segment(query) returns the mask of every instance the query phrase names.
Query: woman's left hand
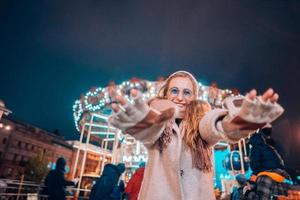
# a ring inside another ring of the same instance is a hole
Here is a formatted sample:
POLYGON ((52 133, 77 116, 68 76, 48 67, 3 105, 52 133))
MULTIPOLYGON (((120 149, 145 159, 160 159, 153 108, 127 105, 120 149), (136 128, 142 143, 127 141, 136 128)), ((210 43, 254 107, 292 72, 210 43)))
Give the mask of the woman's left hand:
MULTIPOLYGON (((264 92, 262 96, 257 96, 257 92, 253 89, 246 95, 244 99, 239 99, 240 101, 239 103, 234 100, 227 102, 227 104, 230 104, 227 109, 229 110, 229 114, 223 119, 222 124, 223 128, 225 132, 230 132, 240 130, 255 130, 264 126, 268 123, 270 123, 273 121, 283 113, 283 109, 277 102, 280 96, 270 88, 264 92)), ((226 101, 225 99, 225 105, 226 101)))

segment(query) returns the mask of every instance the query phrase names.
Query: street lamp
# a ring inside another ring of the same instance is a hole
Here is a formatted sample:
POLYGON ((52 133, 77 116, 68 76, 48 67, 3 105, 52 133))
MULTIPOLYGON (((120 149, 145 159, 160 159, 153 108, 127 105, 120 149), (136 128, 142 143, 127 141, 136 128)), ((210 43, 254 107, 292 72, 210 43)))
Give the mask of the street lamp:
POLYGON ((5 105, 3 101, 1 99, 0 102, 0 121, 1 119, 3 114, 7 115, 11 113, 13 111, 8 110, 10 109, 5 108, 5 105))

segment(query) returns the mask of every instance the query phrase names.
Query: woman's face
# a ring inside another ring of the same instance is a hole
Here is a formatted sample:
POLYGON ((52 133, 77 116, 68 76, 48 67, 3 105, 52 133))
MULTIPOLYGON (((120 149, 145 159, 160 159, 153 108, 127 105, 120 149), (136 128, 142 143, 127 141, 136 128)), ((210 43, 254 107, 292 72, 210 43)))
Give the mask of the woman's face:
POLYGON ((167 93, 167 99, 172 100, 170 101, 174 102, 179 108, 182 115, 185 110, 186 105, 190 103, 191 101, 195 99, 195 95, 193 91, 194 91, 193 84, 191 80, 189 78, 185 77, 175 77, 170 81, 167 93))

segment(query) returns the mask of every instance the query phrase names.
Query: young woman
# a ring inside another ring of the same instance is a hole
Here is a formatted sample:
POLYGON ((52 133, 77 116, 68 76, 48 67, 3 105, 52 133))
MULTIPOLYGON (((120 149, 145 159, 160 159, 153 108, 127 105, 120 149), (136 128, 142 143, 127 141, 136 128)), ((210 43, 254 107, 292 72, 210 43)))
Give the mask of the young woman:
POLYGON ((248 135, 258 128, 275 120, 284 110, 276 103, 279 96, 270 89, 265 92, 263 96, 257 97, 255 90, 251 91, 245 98, 230 98, 225 100, 225 105, 226 109, 215 109, 210 111, 210 106, 206 103, 197 100, 199 91, 198 84, 194 76, 187 72, 183 71, 179 71, 169 76, 160 90, 158 96, 147 104, 143 101, 142 96, 138 91, 133 89, 131 93, 134 100, 133 104, 129 103, 121 96, 116 97, 118 104, 113 103, 112 106, 114 113, 109 119, 110 123, 114 126, 131 135, 144 144, 148 150, 148 156, 149 156, 139 197, 140 200, 183 200, 214 199, 212 165, 210 148, 220 140, 224 140, 233 143, 248 135))

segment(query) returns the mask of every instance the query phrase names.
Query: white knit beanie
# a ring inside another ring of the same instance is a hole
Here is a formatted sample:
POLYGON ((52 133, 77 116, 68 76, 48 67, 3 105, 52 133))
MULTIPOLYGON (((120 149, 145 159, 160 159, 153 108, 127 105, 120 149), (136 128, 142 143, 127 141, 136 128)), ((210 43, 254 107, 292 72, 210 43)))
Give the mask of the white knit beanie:
POLYGON ((166 79, 162 85, 160 90, 159 91, 158 95, 161 97, 164 95, 162 94, 163 92, 162 88, 164 88, 168 80, 172 78, 174 76, 179 73, 183 73, 189 76, 193 82, 194 82, 196 86, 196 91, 195 89, 196 93, 195 96, 198 97, 199 91, 199 86, 197 81, 195 77, 190 73, 186 71, 180 70, 182 71, 177 71, 172 74, 166 79))

